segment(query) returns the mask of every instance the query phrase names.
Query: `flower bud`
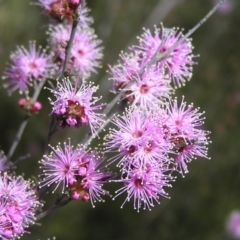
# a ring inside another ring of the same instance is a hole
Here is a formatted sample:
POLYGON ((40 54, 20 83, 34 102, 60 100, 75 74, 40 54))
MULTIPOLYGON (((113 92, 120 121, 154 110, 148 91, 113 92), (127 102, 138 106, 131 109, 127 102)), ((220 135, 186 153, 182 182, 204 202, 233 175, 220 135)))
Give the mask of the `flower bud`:
POLYGON ((31 108, 31 112, 35 113, 39 111, 40 109, 41 111, 42 105, 40 102, 36 102, 32 104, 31 108))
POLYGON ((73 9, 74 10, 81 4, 81 0, 69 0, 68 2, 69 8, 73 9))

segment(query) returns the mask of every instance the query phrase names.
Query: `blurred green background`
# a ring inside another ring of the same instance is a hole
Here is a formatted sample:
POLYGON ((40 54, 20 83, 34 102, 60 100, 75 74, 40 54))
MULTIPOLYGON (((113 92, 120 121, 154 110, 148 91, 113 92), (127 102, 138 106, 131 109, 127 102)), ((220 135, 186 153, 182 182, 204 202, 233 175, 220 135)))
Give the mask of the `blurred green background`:
MULTIPOLYGON (((98 203, 94 210, 89 203, 74 202, 44 218, 38 225, 30 228, 31 234, 24 235, 23 240, 38 239, 44 240, 55 235, 58 240, 102 239, 109 240, 147 240, 170 239, 211 240, 228 239, 225 230, 225 222, 228 215, 233 209, 240 209, 240 80, 240 0, 229 0, 230 6, 215 13, 193 36, 194 54, 199 54, 198 65, 194 67, 192 80, 183 88, 177 90, 177 96, 185 95, 186 100, 205 111, 206 121, 205 128, 211 131, 211 137, 212 143, 209 148, 209 155, 212 160, 200 159, 192 162, 189 166, 189 172, 184 179, 179 176, 172 189, 166 189, 172 199, 162 199, 161 204, 156 206, 150 211, 142 211, 138 213, 133 210, 133 203, 127 203, 122 210, 120 208, 125 196, 120 197, 114 201, 107 197, 105 203, 98 203)), ((92 76, 93 81, 100 83, 100 92, 106 102, 113 97, 108 91, 111 86, 106 74, 107 64, 116 62, 120 50, 126 49, 128 45, 134 43, 136 34, 140 34, 143 26, 153 28, 153 25, 162 21, 166 27, 178 26, 187 30, 193 27, 213 6, 213 0, 107 0, 101 1, 87 0, 88 6, 92 9, 91 14, 95 18, 94 27, 99 37, 103 40, 104 56, 103 67, 97 75, 92 76)), ((4 69, 9 58, 10 52, 15 50, 16 45, 28 46, 28 41, 36 39, 38 44, 46 46, 46 33, 48 18, 42 14, 42 10, 38 7, 30 4, 35 0, 0 0, 0 74, 4 69)), ((26 178, 39 174, 38 163, 41 158, 50 120, 49 114, 51 109, 48 100, 49 94, 45 89, 40 96, 40 100, 43 104, 43 110, 31 119, 13 158, 13 160, 30 152, 31 157, 18 165, 17 173, 25 173, 26 178)), ((24 114, 18 107, 16 103, 20 96, 16 93, 9 97, 5 89, 0 87, 0 146, 7 153, 24 114)), ((52 144, 62 141, 70 136, 74 144, 80 142, 84 133, 75 129, 66 129, 53 136, 52 144)), ((56 197, 49 193, 47 206, 53 204, 56 197)), ((113 193, 114 187, 110 187, 113 193)))

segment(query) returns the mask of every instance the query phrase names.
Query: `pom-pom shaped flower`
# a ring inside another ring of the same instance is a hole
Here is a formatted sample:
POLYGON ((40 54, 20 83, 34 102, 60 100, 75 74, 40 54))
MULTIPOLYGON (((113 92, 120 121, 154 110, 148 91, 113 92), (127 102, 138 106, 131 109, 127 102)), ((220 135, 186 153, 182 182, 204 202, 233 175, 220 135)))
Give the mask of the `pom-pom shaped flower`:
POLYGON ((228 218, 226 224, 226 228, 230 236, 234 237, 234 239, 240 239, 240 212, 235 210, 235 211, 232 212, 228 218))
POLYGON ((3 239, 14 239, 25 233, 25 229, 34 222, 36 210, 42 205, 38 201, 35 193, 32 189, 30 182, 26 182, 22 177, 18 176, 11 176, 6 173, 0 173, 0 237, 3 239))
POLYGON ((133 80, 131 79, 135 77, 139 74, 140 70, 140 63, 139 65, 140 60, 139 56, 136 54, 127 54, 123 52, 119 55, 122 61, 119 61, 117 65, 111 66, 109 64, 110 71, 109 71, 112 76, 110 79, 114 82, 113 91, 115 93, 123 88, 129 83, 133 80))
MULTIPOLYGON (((188 172, 186 162, 190 162, 190 161, 197 156, 207 158, 207 146, 209 142, 208 136, 210 132, 200 129, 204 122, 203 112, 199 112, 199 108, 194 109, 192 104, 187 106, 184 97, 179 107, 176 99, 166 104, 165 108, 166 109, 160 112, 159 117, 155 117, 154 119, 157 120, 165 139, 172 145, 172 149, 175 154, 175 162, 179 171, 183 174, 188 172)), ((155 114, 158 115, 158 113, 155 114)))
POLYGON ((164 172, 169 170, 167 166, 161 166, 154 164, 149 164, 141 165, 137 164, 132 164, 130 169, 125 173, 126 177, 120 180, 115 180, 116 182, 120 182, 125 183, 123 187, 116 191, 116 197, 120 195, 125 192, 127 192, 127 197, 122 206, 132 198, 134 202, 134 207, 138 212, 142 206, 144 210, 145 209, 151 210, 152 207, 154 207, 154 202, 160 203, 159 198, 161 196, 168 197, 167 193, 164 191, 163 187, 171 187, 169 182, 175 179, 169 175, 165 175, 164 172))
MULTIPOLYGON (((39 1, 35 4, 44 8, 45 12, 52 17, 58 20, 66 19, 70 21, 74 20, 73 19, 73 15, 75 14, 75 10, 78 5, 79 5, 81 1, 63 0, 37 0, 39 1)), ((79 15, 80 21, 80 25, 83 27, 88 27, 93 21, 93 19, 88 15, 89 11, 89 10, 86 6, 86 5, 82 7, 80 17, 79 15)))
MULTIPOLYGON (((191 59, 193 59, 191 39, 186 39, 176 46, 169 54, 167 57, 156 62, 156 66, 159 68, 171 77, 175 86, 179 86, 184 85, 185 81, 190 79, 192 75, 192 66, 196 63, 191 59)), ((142 57, 141 65, 146 65, 150 60, 154 58, 157 51, 158 51, 158 54, 164 53, 183 37, 182 31, 174 28, 168 29, 164 28, 162 24, 160 28, 155 27, 154 34, 148 29, 144 29, 144 32, 139 38, 140 45, 134 47, 142 57)))
POLYGON ((166 154, 168 151, 168 146, 159 129, 151 118, 150 112, 145 112, 135 109, 134 111, 130 110, 122 116, 118 116, 113 119, 113 122, 117 129, 110 129, 109 133, 106 137, 106 151, 108 152, 115 151, 119 153, 109 160, 113 162, 117 160, 120 160, 117 166, 127 169, 133 164, 137 163, 140 165, 161 163, 168 161, 166 154))
POLYGON ((55 97, 55 101, 50 100, 53 107, 52 113, 56 115, 58 120, 59 126, 63 127, 67 126, 71 126, 80 127, 85 124, 88 124, 90 127, 92 132, 103 123, 103 114, 97 113, 94 111, 102 108, 101 107, 105 104, 93 105, 101 98, 93 97, 93 93, 98 89, 91 84, 92 83, 87 84, 84 82, 78 85, 74 86, 69 79, 66 78, 61 81, 57 83, 57 89, 48 89, 53 93, 55 97))
POLYGON ((104 169, 100 169, 99 166, 102 162, 102 158, 98 156, 96 152, 88 152, 84 150, 81 146, 78 146, 74 149, 72 145, 71 147, 70 143, 64 143, 63 148, 59 145, 55 148, 51 147, 52 151, 49 155, 45 155, 43 159, 40 163, 42 167, 43 171, 43 177, 42 186, 56 184, 54 192, 61 183, 63 192, 67 191, 71 199, 76 200, 81 200, 86 201, 90 200, 93 206, 95 201, 103 201, 101 196, 109 193, 101 188, 102 186, 110 176, 110 173, 106 172, 104 169))
POLYGON ((35 83, 35 81, 39 81, 45 79, 55 73, 56 65, 52 61, 52 55, 46 53, 46 50, 41 48, 42 47, 37 48, 35 42, 30 42, 29 45, 29 50, 28 50, 22 46, 17 48, 16 52, 12 53, 10 57, 11 62, 7 68, 4 73, 3 79, 7 81, 5 85, 9 90, 10 94, 16 90, 18 90, 21 92, 28 93, 28 87, 31 83, 35 83))
MULTIPOLYGON (((73 73, 77 73, 77 75, 83 78, 88 78, 91 72, 96 72, 96 68, 101 67, 100 62, 101 57, 102 59, 102 47, 99 46, 101 42, 94 33, 91 28, 85 29, 78 27, 76 31, 70 55, 70 59, 67 65, 67 72, 73 73)), ((63 63, 65 56, 65 50, 68 42, 70 38, 71 30, 71 25, 58 25, 56 26, 51 26, 49 33, 50 37, 49 41, 52 48, 54 52, 60 63, 63 63)))
POLYGON ((132 78, 132 84, 128 87, 125 88, 125 91, 124 96, 132 106, 136 105, 141 109, 149 109, 155 106, 162 104, 164 99, 168 98, 171 93, 170 80, 163 75, 161 74, 157 71, 153 69, 146 69, 143 74, 139 75, 136 75, 136 76, 132 78))

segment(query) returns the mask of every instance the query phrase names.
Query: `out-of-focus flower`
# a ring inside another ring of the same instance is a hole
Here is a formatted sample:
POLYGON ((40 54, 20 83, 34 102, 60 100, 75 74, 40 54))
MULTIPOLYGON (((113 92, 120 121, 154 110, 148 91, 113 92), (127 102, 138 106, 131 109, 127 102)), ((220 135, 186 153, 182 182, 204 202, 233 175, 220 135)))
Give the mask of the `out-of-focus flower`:
POLYGON ((56 65, 52 61, 52 54, 47 54, 45 49, 41 48, 42 47, 36 48, 36 43, 31 41, 29 44, 29 50, 28 50, 22 46, 17 47, 16 52, 12 53, 10 57, 11 62, 9 63, 7 68, 4 73, 3 77, 6 81, 4 86, 8 88, 10 93, 14 92, 15 90, 19 90, 20 93, 24 92, 24 93, 28 94, 28 87, 33 84, 36 84, 36 81, 40 81, 49 77, 54 74, 56 69, 56 65))
MULTIPOLYGON (((89 77, 92 72, 96 72, 96 68, 101 67, 100 60, 102 57, 102 47, 100 46, 101 42, 94 33, 93 29, 87 28, 89 29, 83 29, 80 25, 76 31, 72 47, 70 53, 70 58, 67 64, 67 72, 74 74, 75 72, 79 76, 85 79, 89 77)), ((50 45, 60 63, 63 64, 65 59, 65 55, 67 43, 69 41, 71 32, 71 25, 52 25, 49 32, 50 40, 49 38, 50 45)))
POLYGON ((4 239, 14 239, 25 233, 28 226, 33 224, 35 219, 35 215, 36 211, 41 205, 37 199, 35 192, 31 189, 31 183, 26 181, 20 176, 11 176, 6 173, 0 173, 0 237, 4 239))
POLYGON ((49 89, 54 95, 56 99, 54 101, 50 100, 53 107, 52 113, 57 115, 59 125, 62 127, 69 126, 81 127, 82 125, 87 124, 90 126, 92 132, 103 123, 103 114, 97 113, 94 111, 102 108, 101 107, 106 104, 93 105, 100 100, 100 97, 93 97, 93 93, 98 89, 90 83, 87 84, 84 82, 78 84, 77 81, 74 86, 69 79, 65 78, 62 82, 57 82, 57 89, 49 89))
POLYGON ((235 210, 235 211, 232 212, 229 216, 226 223, 226 228, 229 234, 230 235, 236 239, 240 239, 240 211, 235 210))
MULTIPOLYGON (((234 1, 232 0, 227 0, 229 1, 225 1, 218 9, 218 13, 219 12, 222 14, 226 15, 228 14, 233 10, 234 6, 234 1)), ((217 0, 213 0, 213 4, 215 5, 220 2, 217 0)))
POLYGON ((54 192, 61 183, 63 192, 67 191, 71 199, 76 200, 91 201, 92 205, 97 201, 103 201, 101 196, 109 193, 102 189, 102 184, 106 182, 110 175, 106 170, 99 168, 99 167, 103 160, 96 152, 87 152, 80 146, 78 146, 74 149, 71 145, 69 140, 69 143, 64 143, 63 148, 59 145, 55 148, 51 147, 52 151, 49 155, 45 155, 43 159, 40 163, 42 165, 43 173, 44 178, 42 182, 42 186, 56 184, 54 192))
MULTIPOLYGON (((75 16, 75 11, 81 2, 80 0, 37 0, 39 1, 35 4, 40 6, 44 9, 47 14, 56 19, 62 21, 60 20, 66 19, 71 22, 75 16)), ((84 27, 89 27, 93 20, 88 14, 89 13, 89 9, 88 9, 85 4, 81 10, 79 18, 80 18, 80 25, 84 27)))

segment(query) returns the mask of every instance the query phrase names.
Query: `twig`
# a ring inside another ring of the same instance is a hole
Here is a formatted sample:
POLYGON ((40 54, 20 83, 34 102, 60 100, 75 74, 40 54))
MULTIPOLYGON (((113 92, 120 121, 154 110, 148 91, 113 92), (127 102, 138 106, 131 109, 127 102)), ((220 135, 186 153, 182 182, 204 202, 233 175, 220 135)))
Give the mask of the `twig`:
POLYGON ((69 59, 70 59, 71 51, 73 44, 75 34, 77 30, 78 25, 80 20, 81 11, 84 5, 85 5, 85 1, 83 0, 77 9, 76 9, 74 18, 73 19, 71 32, 69 41, 68 42, 66 49, 65 59, 64 60, 62 72, 61 77, 62 79, 65 75, 65 73, 69 59))
POLYGON ((68 204, 68 203, 72 200, 68 198, 62 201, 62 199, 67 195, 62 195, 53 206, 48 209, 40 214, 36 217, 36 221, 38 221, 54 211, 55 210, 68 204))
MULTIPOLYGON (((67 66, 68 63, 71 55, 71 51, 73 44, 74 39, 80 19, 81 11, 85 4, 85 0, 83 0, 76 10, 75 9, 75 14, 73 18, 72 26, 70 36, 70 38, 67 44, 64 61, 61 75, 60 79, 62 79, 64 78, 67 66)), ((57 129, 57 123, 56 116, 52 115, 51 122, 50 124, 46 143, 45 142, 44 154, 47 153, 48 147, 49 144, 52 136, 56 131, 57 129)))
MULTIPOLYGON (((18 130, 14 140, 10 149, 7 155, 7 159, 10 160, 14 153, 16 149, 24 131, 29 120, 31 116, 30 114, 27 114, 24 118, 18 130)), ((46 81, 46 79, 40 82, 35 89, 32 99, 34 103, 37 99, 39 95, 42 88, 46 81)))
POLYGON ((47 140, 45 144, 44 153, 45 155, 48 151, 48 149, 50 141, 52 136, 57 130, 57 120, 55 115, 53 114, 51 118, 51 122, 49 128, 48 134, 47 136, 47 140))
MULTIPOLYGON (((190 36, 201 26, 202 26, 205 21, 223 4, 226 0, 220 0, 204 17, 191 29, 190 29, 186 35, 185 35, 171 47, 166 51, 163 53, 159 54, 159 50, 161 46, 161 43, 154 55, 147 63, 139 72, 140 76, 144 71, 144 70, 156 62, 167 58, 168 56, 173 50, 175 48, 179 45, 190 36)), ((121 92, 117 94, 117 95, 106 107, 103 112, 103 113, 106 117, 112 109, 120 100, 123 94, 124 90, 128 89, 131 85, 133 83, 128 83, 121 92)), ((113 118, 114 114, 111 115, 111 116, 107 118, 107 122, 106 120, 102 125, 91 137, 85 144, 87 145, 91 143, 91 142, 106 126, 111 120, 113 118)))

